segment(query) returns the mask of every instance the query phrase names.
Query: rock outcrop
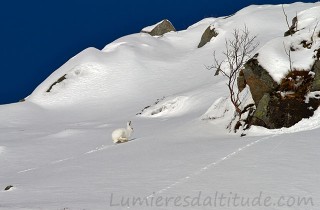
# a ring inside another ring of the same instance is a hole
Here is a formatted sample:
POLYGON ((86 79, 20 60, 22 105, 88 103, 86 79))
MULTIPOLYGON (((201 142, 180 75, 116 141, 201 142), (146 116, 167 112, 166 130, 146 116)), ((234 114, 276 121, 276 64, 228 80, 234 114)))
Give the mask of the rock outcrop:
MULTIPOLYGON (((238 80, 238 84, 247 84, 250 88, 251 93, 256 106, 256 109, 248 123, 251 125, 256 125, 265 127, 271 129, 286 127, 290 127, 304 118, 308 118, 313 115, 314 111, 319 107, 320 103, 319 97, 315 98, 308 98, 307 95, 312 91, 318 91, 320 82, 320 62, 316 60, 311 71, 291 71, 281 80, 280 84, 277 84, 268 73, 267 71, 260 66, 257 59, 253 58, 247 62, 238 80)), ((239 89, 240 91, 243 85, 240 85, 239 89)))
POLYGON ((201 48, 202 47, 209 42, 210 42, 210 41, 212 38, 217 36, 218 34, 212 26, 209 26, 204 32, 202 35, 200 42, 198 46, 198 48, 201 48))
POLYGON ((147 27, 147 28, 142 29, 141 33, 147 33, 151 35, 152 36, 161 36, 166 33, 172 31, 176 31, 176 30, 169 20, 165 19, 157 24, 152 28, 147 27))
POLYGON ((67 75, 68 74, 65 74, 61 77, 50 86, 46 92, 50 92, 52 90, 53 86, 54 86, 59 83, 65 80, 67 75))
MULTIPOLYGON (((312 21, 305 12, 301 12, 292 19, 292 24, 284 34, 283 42, 283 46, 289 50, 285 52, 289 63, 287 70, 279 68, 279 73, 276 65, 281 63, 276 56, 283 56, 273 45, 268 45, 267 49, 260 48, 260 55, 258 53, 244 65, 244 69, 240 73, 237 81, 239 91, 243 90, 246 85, 250 86, 250 91, 255 104, 255 111, 248 117, 246 122, 248 126, 253 125, 262 126, 271 129, 286 127, 290 127, 304 118, 309 118, 320 105, 320 50, 318 44, 320 34, 317 21, 312 21), (265 69, 259 64, 259 60, 267 68, 274 68, 272 69, 265 69), (274 60, 265 58, 271 55, 274 56, 274 60), (302 65, 306 60, 309 65, 302 65), (305 21, 304 27, 299 23, 305 21), (291 54, 295 54, 295 58, 292 58, 291 54), (273 46, 273 50, 269 47, 273 46), (260 58, 259 56, 265 56, 260 58), (276 82, 273 78, 276 78, 276 82)), ((310 9, 314 15, 318 16, 317 8, 310 9)), ((272 44, 281 44, 277 40, 272 44)))

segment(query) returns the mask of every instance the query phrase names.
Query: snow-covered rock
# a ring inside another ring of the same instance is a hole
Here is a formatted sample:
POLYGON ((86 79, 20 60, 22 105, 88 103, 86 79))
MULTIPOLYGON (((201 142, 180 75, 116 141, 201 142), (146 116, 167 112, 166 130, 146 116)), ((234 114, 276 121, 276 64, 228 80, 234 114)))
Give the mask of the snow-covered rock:
POLYGON ((201 37, 200 44, 199 42, 198 48, 200 48, 204 46, 206 44, 211 41, 212 38, 217 36, 218 34, 212 26, 208 26, 208 27, 204 32, 201 37))
POLYGON ((301 12, 293 18, 290 30, 285 33, 285 37, 279 37, 271 40, 260 48, 254 59, 249 60, 242 71, 243 77, 239 77, 238 84, 248 84, 249 86, 257 108, 252 119, 251 124, 272 128, 290 127, 304 118, 309 118, 318 107, 320 103, 318 99, 313 98, 307 102, 304 100, 311 91, 317 91, 319 82, 318 59, 316 53, 320 46, 319 42, 320 38, 319 34, 320 26, 318 22, 320 7, 314 7, 301 12))
POLYGON ((165 19, 154 25, 146 27, 141 30, 141 32, 150 34, 152 36, 161 36, 166 33, 173 31, 177 31, 176 30, 172 24, 169 20, 165 19))

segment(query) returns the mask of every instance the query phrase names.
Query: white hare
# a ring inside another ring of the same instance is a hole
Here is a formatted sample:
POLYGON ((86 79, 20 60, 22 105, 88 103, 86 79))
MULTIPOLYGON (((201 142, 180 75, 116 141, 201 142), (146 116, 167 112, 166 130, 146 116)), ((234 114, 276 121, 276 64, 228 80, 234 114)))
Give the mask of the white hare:
POLYGON ((112 132, 112 139, 114 143, 120 143, 127 142, 129 139, 133 131, 133 128, 131 124, 131 121, 128 121, 127 124, 127 128, 121 128, 117 129, 112 132))

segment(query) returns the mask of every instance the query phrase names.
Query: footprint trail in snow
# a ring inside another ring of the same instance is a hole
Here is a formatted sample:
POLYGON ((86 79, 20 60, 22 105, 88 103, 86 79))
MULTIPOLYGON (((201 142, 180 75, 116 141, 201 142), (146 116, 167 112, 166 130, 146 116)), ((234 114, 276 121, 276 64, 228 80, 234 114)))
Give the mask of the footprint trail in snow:
POLYGON ((276 135, 268 136, 267 136, 247 144, 244 146, 239 148, 233 152, 217 160, 206 165, 200 169, 192 173, 185 177, 181 178, 175 182, 160 190, 145 197, 147 199, 154 197, 156 194, 160 194, 165 192, 178 185, 185 183, 190 179, 200 175, 201 174, 210 169, 235 156, 239 154, 243 151, 251 147, 256 144, 268 139, 272 138, 280 134, 274 134, 276 135))

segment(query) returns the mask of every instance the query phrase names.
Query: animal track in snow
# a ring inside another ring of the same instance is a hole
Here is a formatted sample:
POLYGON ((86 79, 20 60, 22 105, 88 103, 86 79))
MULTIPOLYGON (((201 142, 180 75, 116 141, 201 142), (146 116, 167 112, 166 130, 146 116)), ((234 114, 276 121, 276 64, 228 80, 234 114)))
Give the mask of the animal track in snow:
POLYGON ((103 145, 94 149, 84 153, 84 155, 90 154, 96 152, 107 149, 116 145, 112 145, 106 146, 103 145))
POLYGON ((156 194, 160 194, 180 184, 182 184, 186 182, 190 179, 195 177, 216 166, 220 164, 220 163, 233 157, 237 155, 243 151, 254 145, 263 141, 267 139, 272 138, 280 134, 274 134, 276 135, 268 136, 264 137, 247 144, 246 145, 239 148, 235 151, 215 161, 210 163, 198 170, 192 173, 185 177, 181 178, 177 181, 170 185, 152 194, 147 196, 146 199, 148 199, 155 196, 156 194))
POLYGON ((20 171, 17 173, 23 173, 27 172, 38 169, 37 167, 33 167, 35 168, 31 168, 20 171))
MULTIPOLYGON (((111 148, 118 145, 115 144, 107 146, 103 145, 102 145, 99 147, 97 147, 94 149, 81 154, 75 157, 70 157, 62 159, 52 161, 46 164, 44 164, 38 167, 29 168, 24 170, 19 171, 16 173, 24 173, 36 170, 47 167, 47 166, 61 163, 63 162, 72 160, 87 155, 100 151, 105 150, 111 148)), ((135 140, 133 139, 129 141, 128 142, 135 140)))
POLYGON ((78 134, 84 131, 82 131, 78 129, 67 129, 60 131, 56 133, 47 135, 46 138, 64 138, 77 134, 78 134))
POLYGON ((63 162, 68 160, 75 159, 72 157, 63 159, 60 160, 52 161, 51 164, 55 164, 63 162))

